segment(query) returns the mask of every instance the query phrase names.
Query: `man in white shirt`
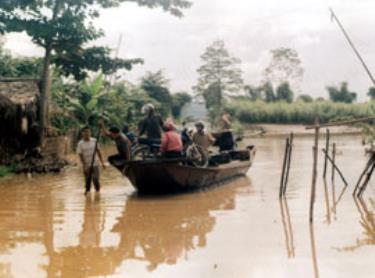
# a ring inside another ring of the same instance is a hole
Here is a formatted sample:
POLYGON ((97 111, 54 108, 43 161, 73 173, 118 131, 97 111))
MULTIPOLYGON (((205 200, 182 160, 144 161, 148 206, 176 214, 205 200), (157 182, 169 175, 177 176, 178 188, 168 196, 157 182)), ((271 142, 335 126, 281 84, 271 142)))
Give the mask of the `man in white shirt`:
POLYGON ((91 137, 91 132, 89 127, 84 127, 81 134, 82 138, 79 142, 77 148, 77 154, 79 155, 82 165, 84 173, 85 181, 85 195, 89 194, 91 187, 91 181, 93 181, 96 192, 100 192, 100 172, 98 160, 97 155, 104 169, 105 166, 102 155, 100 149, 99 144, 97 144, 96 139, 91 137))

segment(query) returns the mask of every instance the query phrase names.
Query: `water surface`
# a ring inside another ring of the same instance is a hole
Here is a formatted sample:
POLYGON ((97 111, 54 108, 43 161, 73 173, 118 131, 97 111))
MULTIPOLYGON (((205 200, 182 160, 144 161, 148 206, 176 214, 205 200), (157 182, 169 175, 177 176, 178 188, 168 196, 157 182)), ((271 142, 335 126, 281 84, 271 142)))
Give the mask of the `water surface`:
POLYGON ((246 177, 202 192, 164 197, 138 197, 130 183, 111 168, 104 171, 102 179, 103 188, 100 195, 93 194, 86 199, 83 195, 83 183, 80 168, 72 168, 59 175, 37 176, 29 179, 25 176, 17 176, 0 182, 0 277, 235 277, 374 277, 375 273, 375 178, 370 184, 362 200, 354 200, 351 194, 355 183, 366 161, 360 137, 350 136, 334 137, 338 148, 337 162, 349 183, 347 190, 337 174, 333 185, 329 171, 327 182, 322 179, 322 156, 320 156, 314 224, 309 226, 308 215, 312 168, 312 138, 304 137, 295 139, 290 180, 286 200, 279 201, 278 192, 284 145, 283 138, 268 138, 251 140, 257 147, 257 155, 253 166, 246 177))

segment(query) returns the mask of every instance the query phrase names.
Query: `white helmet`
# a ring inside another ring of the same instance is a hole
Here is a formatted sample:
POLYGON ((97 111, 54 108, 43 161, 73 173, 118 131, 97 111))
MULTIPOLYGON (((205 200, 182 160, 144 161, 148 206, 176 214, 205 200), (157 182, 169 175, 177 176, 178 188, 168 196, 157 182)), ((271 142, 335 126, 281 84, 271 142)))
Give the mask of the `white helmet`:
POLYGON ((155 109, 153 104, 149 103, 145 105, 144 105, 141 110, 142 114, 146 114, 145 115, 149 114, 149 112, 154 110, 155 109))

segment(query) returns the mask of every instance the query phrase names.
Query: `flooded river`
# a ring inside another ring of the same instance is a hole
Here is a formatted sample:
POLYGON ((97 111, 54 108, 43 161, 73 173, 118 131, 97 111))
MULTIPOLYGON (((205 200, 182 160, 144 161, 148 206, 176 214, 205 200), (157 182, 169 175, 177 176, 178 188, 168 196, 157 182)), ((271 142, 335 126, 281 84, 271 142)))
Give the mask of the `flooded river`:
POLYGON ((72 168, 59 175, 36 176, 30 179, 20 175, 0 182, 0 277, 223 277, 375 277, 375 178, 370 183, 362 201, 355 201, 351 194, 355 183, 366 162, 360 136, 335 136, 338 151, 337 162, 349 183, 347 191, 337 174, 333 185, 330 178, 325 186, 322 179, 322 157, 320 155, 314 226, 309 226, 308 217, 312 167, 312 137, 296 137, 286 201, 279 202, 278 193, 285 140, 281 138, 254 139, 250 142, 257 145, 257 157, 247 177, 203 192, 164 197, 138 197, 130 184, 113 169, 106 169, 102 178, 102 193, 85 198, 83 194, 83 182, 79 168, 72 168))

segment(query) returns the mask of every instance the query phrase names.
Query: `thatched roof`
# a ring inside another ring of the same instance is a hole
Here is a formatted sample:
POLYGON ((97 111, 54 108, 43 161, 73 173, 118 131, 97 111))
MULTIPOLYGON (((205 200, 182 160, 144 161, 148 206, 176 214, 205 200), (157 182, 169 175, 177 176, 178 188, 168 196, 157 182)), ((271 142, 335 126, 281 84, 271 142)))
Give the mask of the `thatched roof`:
POLYGON ((6 97, 13 103, 17 105, 26 106, 24 105, 34 104, 37 100, 40 93, 39 89, 38 80, 32 79, 0 79, 0 96, 6 97))
POLYGON ((1 117, 6 118, 8 118, 13 115, 17 112, 17 108, 16 106, 11 100, 4 96, 0 94, 0 113, 1 117))
POLYGON ((30 113, 35 114, 38 105, 37 104, 39 97, 40 92, 39 87, 39 81, 34 79, 0 79, 0 118, 5 119, 13 118, 22 113, 30 113))

